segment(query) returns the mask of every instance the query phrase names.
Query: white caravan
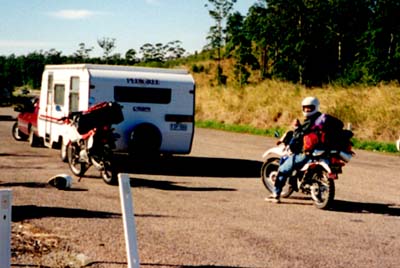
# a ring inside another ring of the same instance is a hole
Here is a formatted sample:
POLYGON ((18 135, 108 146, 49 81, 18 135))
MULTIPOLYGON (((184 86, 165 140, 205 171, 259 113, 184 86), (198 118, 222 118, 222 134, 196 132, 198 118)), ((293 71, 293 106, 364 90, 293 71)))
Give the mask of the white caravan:
POLYGON ((66 159, 64 139, 66 125, 60 119, 73 112, 86 110, 94 104, 105 101, 116 101, 122 106, 124 121, 113 126, 119 137, 116 143, 116 151, 136 154, 143 153, 176 154, 189 154, 191 150, 194 132, 195 94, 195 83, 193 78, 186 70, 155 68, 86 64, 70 64, 68 65, 46 65, 42 78, 39 113, 38 118, 38 136, 43 139, 45 146, 52 148, 61 148, 61 158, 66 159))

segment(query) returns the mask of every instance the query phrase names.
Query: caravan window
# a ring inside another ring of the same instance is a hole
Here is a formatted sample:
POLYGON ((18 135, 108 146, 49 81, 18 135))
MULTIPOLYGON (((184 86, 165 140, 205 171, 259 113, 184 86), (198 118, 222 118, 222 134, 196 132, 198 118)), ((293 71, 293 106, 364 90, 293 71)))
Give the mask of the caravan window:
POLYGON ((75 92, 71 92, 70 95, 69 99, 70 103, 70 112, 75 112, 79 110, 79 93, 75 92))
POLYGON ((65 97, 65 86, 60 84, 56 84, 54 88, 54 104, 60 105, 62 106, 64 105, 65 97))
POLYGON ((80 78, 78 77, 71 77, 70 80, 70 91, 69 100, 70 110, 71 112, 75 112, 79 110, 79 86, 80 78))
POLYGON ((48 75, 48 91, 51 91, 53 87, 53 75, 54 74, 50 73, 48 75))
POLYGON ((48 74, 47 85, 48 90, 47 93, 47 104, 50 105, 52 101, 53 85, 53 74, 51 73, 48 74))
POLYGON ((71 77, 70 80, 70 90, 73 91, 78 92, 79 90, 79 84, 80 78, 78 77, 71 77))
POLYGON ((171 89, 167 88, 152 88, 138 87, 134 87, 114 86, 114 97, 115 101, 120 102, 129 102, 146 103, 167 104, 171 102, 171 89))

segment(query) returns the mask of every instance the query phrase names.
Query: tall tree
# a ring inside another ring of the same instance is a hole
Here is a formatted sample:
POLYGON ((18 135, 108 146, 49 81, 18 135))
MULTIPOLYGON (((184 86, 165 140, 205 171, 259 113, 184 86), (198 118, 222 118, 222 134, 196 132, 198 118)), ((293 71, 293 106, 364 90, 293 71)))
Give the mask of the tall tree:
POLYGON ((244 18, 238 11, 228 17, 227 25, 226 30, 226 38, 227 42, 226 47, 226 54, 233 56, 235 60, 234 69, 235 76, 240 86, 248 83, 248 78, 250 77, 250 73, 247 67, 252 67, 252 69, 258 67, 258 63, 256 59, 252 53, 252 45, 251 41, 245 33, 244 24, 244 18))
POLYGON ((181 41, 177 40, 173 41, 171 41, 164 45, 165 44, 159 43, 153 44, 147 43, 140 47, 140 51, 143 57, 142 61, 147 62, 164 62, 167 60, 171 60, 179 58, 185 53, 185 51, 181 46, 181 41))
POLYGON ((254 51, 253 53, 258 60, 260 71, 260 75, 261 79, 269 78, 271 75, 268 69, 269 59, 269 55, 270 51, 273 51, 274 44, 272 36, 272 31, 270 30, 271 24, 269 21, 271 16, 268 16, 268 11, 267 6, 265 1, 260 0, 249 9, 247 17, 244 19, 243 30, 248 39, 252 41, 254 45, 254 51))
POLYGON ((129 49, 125 54, 125 60, 126 60, 128 64, 134 64, 138 61, 137 56, 136 58, 137 53, 135 49, 129 49))
POLYGON ((217 59, 218 63, 217 70, 217 80, 219 85, 226 82, 223 75, 223 72, 220 61, 221 61, 221 52, 222 48, 225 44, 225 33, 224 29, 226 21, 232 10, 234 4, 238 0, 208 0, 208 4, 205 4, 205 7, 208 8, 209 14, 213 20, 214 19, 215 23, 210 29, 207 39, 209 40, 209 46, 213 49, 217 49, 217 59))
POLYGON ((382 81, 399 80, 400 74, 400 21, 396 18, 400 12, 400 2, 396 0, 381 0, 379 1, 372 1, 368 8, 371 12, 367 23, 368 27, 364 34, 360 40, 360 47, 352 72, 353 74, 357 70, 362 70, 358 72, 359 78, 364 82, 376 84, 382 81))
POLYGON ((79 42, 79 48, 73 55, 74 58, 75 56, 78 60, 82 60, 84 61, 90 58, 90 54, 93 50, 94 49, 93 47, 87 48, 86 47, 85 43, 81 42, 80 44, 79 42))
POLYGON ((185 49, 181 47, 182 43, 182 42, 178 40, 174 40, 167 43, 165 47, 165 59, 168 60, 178 59, 182 57, 184 55, 185 51, 185 49))
POLYGON ((325 63, 327 66, 331 64, 330 71, 331 71, 330 76, 336 79, 343 79, 343 75, 351 69, 360 52, 361 47, 365 45, 360 41, 367 30, 369 21, 372 19, 372 14, 368 3, 373 1, 357 0, 350 1, 344 0, 331 0, 326 8, 330 10, 326 12, 325 18, 322 20, 325 24, 325 41, 327 45, 331 47, 329 54, 327 53, 331 60, 325 63))
POLYGON ((147 43, 140 47, 140 52, 142 55, 142 61, 145 62, 163 62, 164 58, 161 49, 163 45, 160 43, 155 44, 147 43))
POLYGON ((108 61, 110 57, 112 51, 116 48, 115 39, 116 38, 111 38, 105 37, 101 39, 98 39, 97 41, 98 45, 103 49, 103 56, 104 60, 108 61))

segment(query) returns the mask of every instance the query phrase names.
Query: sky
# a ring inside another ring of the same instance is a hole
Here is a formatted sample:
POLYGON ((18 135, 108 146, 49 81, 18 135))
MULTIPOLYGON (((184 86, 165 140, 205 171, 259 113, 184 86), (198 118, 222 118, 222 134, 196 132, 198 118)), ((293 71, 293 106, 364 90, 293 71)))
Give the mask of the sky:
MULTIPOLYGON (((207 43, 206 36, 214 22, 205 6, 208 0, 0 0, 0 55, 7 56, 13 54, 17 56, 24 55, 37 51, 48 51, 52 49, 62 52, 62 55, 71 55, 79 49, 79 44, 84 43, 86 48, 94 48, 90 55, 91 57, 102 56, 103 50, 97 45, 97 40, 105 38, 115 39, 115 48, 112 53, 120 53, 123 57, 126 51, 132 48, 139 52, 141 46, 147 43, 155 44, 159 43, 166 44, 171 41, 178 40, 182 42, 181 47, 191 54, 202 49, 207 43)), ((258 0, 237 0, 233 9, 245 16, 250 8, 258 0)))

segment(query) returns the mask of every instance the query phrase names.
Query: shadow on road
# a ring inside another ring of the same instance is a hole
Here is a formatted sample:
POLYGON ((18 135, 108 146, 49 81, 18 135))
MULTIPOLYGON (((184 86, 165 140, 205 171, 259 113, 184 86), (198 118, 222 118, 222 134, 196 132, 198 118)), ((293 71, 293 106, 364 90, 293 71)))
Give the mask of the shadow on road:
POLYGON ((370 203, 366 203, 349 201, 339 200, 335 200, 334 204, 331 210, 339 212, 358 213, 368 213, 385 215, 392 216, 400 216, 400 204, 388 204, 370 203))
MULTIPOLYGON (((0 187, 18 187, 37 188, 54 188, 54 186, 52 186, 48 183, 34 182, 1 182, 0 180, 0 187)), ((75 192, 82 191, 88 191, 88 189, 78 188, 71 188, 69 189, 65 189, 62 191, 77 191, 75 192)))
POLYGON ((258 161, 242 159, 237 159, 206 157, 180 156, 174 156, 172 157, 151 158, 145 159, 140 159, 125 157, 118 157, 117 161, 119 172, 124 173, 146 174, 161 175, 187 176, 202 177, 219 177, 223 178, 227 177, 232 178, 259 178, 262 162, 258 161))
POLYGON ((46 183, 34 182, 1 182, 0 180, 0 187, 18 187, 18 186, 30 188, 48 188, 52 187, 50 185, 46 183))
POLYGON ((179 182, 179 185, 173 181, 157 180, 138 178, 133 178, 130 183, 132 187, 139 187, 152 188, 161 190, 182 191, 236 191, 236 189, 231 188, 209 187, 192 187, 182 186, 182 182, 179 182))
MULTIPOLYGON (((38 206, 34 205, 17 205, 12 207, 12 222, 18 222, 30 219, 37 219, 49 217, 68 218, 122 218, 122 213, 116 213, 100 211, 95 211, 82 209, 59 207, 38 206)), ((170 217, 172 216, 157 214, 135 214, 135 217, 142 217, 146 218, 150 217, 155 218, 161 218, 170 217)))
POLYGON ((36 154, 38 153, 32 154, 34 153, 30 154, 22 153, 23 154, 0 153, 0 157, 16 157, 21 158, 25 157, 30 158, 34 157, 37 158, 50 158, 53 156, 42 154, 36 154))
MULTIPOLYGON (((384 215, 389 216, 400 216, 400 204, 390 204, 368 203, 356 202, 352 201, 338 200, 334 200, 333 206, 328 211, 351 213, 376 214, 384 215)), ((312 206, 314 201, 308 196, 301 197, 296 195, 295 197, 291 196, 291 197, 282 200, 282 205, 307 205, 312 206)))
POLYGON ((108 218, 121 217, 121 214, 117 213, 104 212, 98 211, 94 211, 82 209, 71 208, 57 207, 53 207, 30 205, 24 205, 18 206, 12 206, 12 222, 18 222, 24 220, 31 219, 35 219, 49 217, 72 218, 108 218))
POLYGON ((16 120, 13 116, 9 115, 0 115, 0 121, 16 121, 16 120))

